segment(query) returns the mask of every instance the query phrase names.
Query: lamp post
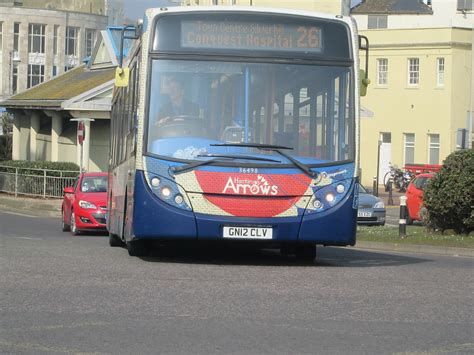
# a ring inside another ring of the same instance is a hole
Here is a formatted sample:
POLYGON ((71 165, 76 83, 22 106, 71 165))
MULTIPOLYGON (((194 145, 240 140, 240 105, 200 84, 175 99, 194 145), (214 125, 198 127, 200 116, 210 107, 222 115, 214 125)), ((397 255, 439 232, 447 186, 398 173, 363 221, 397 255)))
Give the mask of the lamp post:
POLYGON ((379 175, 380 159, 380 151, 382 143, 382 142, 379 138, 378 142, 377 157, 377 163, 376 180, 376 189, 374 189, 374 195, 377 196, 378 196, 379 175))

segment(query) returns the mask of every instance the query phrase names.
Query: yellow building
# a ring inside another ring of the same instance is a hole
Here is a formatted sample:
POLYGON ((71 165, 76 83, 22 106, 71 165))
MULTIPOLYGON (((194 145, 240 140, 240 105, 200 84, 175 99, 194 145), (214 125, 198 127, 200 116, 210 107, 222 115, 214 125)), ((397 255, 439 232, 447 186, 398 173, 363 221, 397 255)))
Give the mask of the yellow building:
POLYGON ((230 6, 234 5, 241 6, 270 7, 275 7, 297 9, 320 12, 337 14, 348 15, 350 10, 350 0, 271 0, 181 0, 181 6, 193 6, 197 5, 202 6, 219 5, 230 6))
MULTIPOLYGON (((351 12, 358 22, 360 32, 368 37, 370 43, 369 62, 369 77, 371 81, 367 95, 361 99, 361 104, 374 112, 373 118, 361 118, 361 163, 363 184, 370 185, 379 165, 379 183, 389 167, 389 163, 402 167, 406 164, 441 164, 447 155, 459 148, 472 147, 472 115, 474 98, 473 83, 473 65, 472 46, 474 38, 472 27, 474 21, 472 7, 467 10, 456 8, 456 0, 435 1, 423 3, 413 2, 409 8, 399 7, 395 10, 386 5, 394 1, 367 0, 351 12), (377 165, 378 152, 381 157, 377 165)), ((408 3, 399 0, 399 5, 408 3)))

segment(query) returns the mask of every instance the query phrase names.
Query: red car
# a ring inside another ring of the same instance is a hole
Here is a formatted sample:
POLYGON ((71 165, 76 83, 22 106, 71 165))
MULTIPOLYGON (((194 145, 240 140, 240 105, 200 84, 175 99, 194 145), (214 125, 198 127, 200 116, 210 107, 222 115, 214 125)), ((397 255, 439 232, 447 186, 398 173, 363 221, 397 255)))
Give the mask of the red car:
POLYGON ((422 208, 422 203, 423 191, 430 179, 434 177, 435 173, 424 173, 416 176, 410 183, 408 187, 406 192, 408 213, 407 224, 412 224, 414 220, 421 221, 420 212, 422 208))
POLYGON ((64 194, 62 206, 62 228, 64 232, 70 230, 73 235, 77 235, 82 231, 106 231, 107 197, 107 173, 82 173, 77 179, 73 187, 68 187, 64 188, 64 194))

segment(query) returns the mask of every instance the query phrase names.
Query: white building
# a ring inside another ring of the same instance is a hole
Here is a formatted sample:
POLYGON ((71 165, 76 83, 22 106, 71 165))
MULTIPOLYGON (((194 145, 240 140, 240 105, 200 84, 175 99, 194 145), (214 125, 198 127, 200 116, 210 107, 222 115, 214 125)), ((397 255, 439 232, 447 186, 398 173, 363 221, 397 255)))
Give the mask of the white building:
POLYGON ((2 0, 0 6, 0 100, 48 80, 62 73, 83 63, 84 59, 90 56, 99 32, 111 23, 121 24, 123 13, 123 0, 101 0, 95 1, 77 0, 70 2, 62 2, 58 0, 2 0))

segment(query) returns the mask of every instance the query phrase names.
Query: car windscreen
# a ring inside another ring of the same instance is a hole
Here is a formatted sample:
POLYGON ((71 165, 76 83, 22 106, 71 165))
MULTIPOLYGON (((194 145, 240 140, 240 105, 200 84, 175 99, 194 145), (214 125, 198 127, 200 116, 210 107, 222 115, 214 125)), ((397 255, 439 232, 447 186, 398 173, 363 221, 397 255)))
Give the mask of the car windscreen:
POLYGON ((81 186, 81 192, 93 193, 96 192, 107 192, 107 176, 87 176, 82 179, 81 186))

